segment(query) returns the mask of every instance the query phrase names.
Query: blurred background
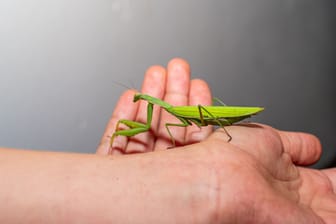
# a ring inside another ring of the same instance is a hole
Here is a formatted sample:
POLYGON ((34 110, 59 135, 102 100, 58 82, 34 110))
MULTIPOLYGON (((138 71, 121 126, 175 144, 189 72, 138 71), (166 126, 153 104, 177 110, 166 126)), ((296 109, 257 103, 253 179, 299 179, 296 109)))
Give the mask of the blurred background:
POLYGON ((205 1, 191 0, 61 0, 55 1, 33 0, 0 0, 0 146, 63 151, 94 152, 119 96, 125 90, 115 82, 140 88, 145 70, 153 64, 166 65, 173 57, 182 57, 190 62, 193 78, 203 78, 211 85, 214 95, 220 98, 228 105, 258 105, 266 107, 265 111, 254 119, 281 129, 314 133, 321 139, 324 150, 321 160, 315 167, 328 167, 336 164, 336 99, 335 47, 336 33, 336 1, 330 0, 209 0, 205 1))

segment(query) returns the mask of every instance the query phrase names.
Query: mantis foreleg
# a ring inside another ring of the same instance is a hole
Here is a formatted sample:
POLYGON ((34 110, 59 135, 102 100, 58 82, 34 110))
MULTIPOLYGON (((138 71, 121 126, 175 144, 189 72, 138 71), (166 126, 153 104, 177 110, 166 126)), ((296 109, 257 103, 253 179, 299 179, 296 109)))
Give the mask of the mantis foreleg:
POLYGON ((119 120, 116 126, 115 131, 112 136, 111 139, 110 144, 110 148, 112 148, 113 142, 115 137, 121 135, 130 137, 140 133, 148 131, 150 129, 152 120, 153 112, 153 105, 152 103, 148 103, 147 108, 147 120, 145 124, 144 123, 128 120, 123 119, 119 120), (120 124, 123 124, 130 128, 128 129, 122 130, 118 130, 120 124))

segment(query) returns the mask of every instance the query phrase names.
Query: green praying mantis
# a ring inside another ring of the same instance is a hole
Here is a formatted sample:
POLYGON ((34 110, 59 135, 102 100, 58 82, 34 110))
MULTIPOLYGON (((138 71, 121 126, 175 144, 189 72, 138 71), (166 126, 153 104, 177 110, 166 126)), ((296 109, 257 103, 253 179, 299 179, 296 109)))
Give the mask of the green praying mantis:
MULTIPOLYGON (((173 126, 182 127, 186 127, 194 124, 201 128, 203 126, 214 125, 223 128, 228 137, 229 142, 232 138, 231 136, 224 127, 243 120, 264 110, 264 108, 260 107, 229 106, 224 105, 220 106, 204 106, 200 105, 194 106, 173 106, 166 102, 146 94, 136 93, 133 98, 133 102, 143 100, 148 102, 147 109, 147 119, 146 123, 142 123, 130 120, 122 119, 117 122, 116 128, 111 138, 110 145, 112 149, 114 138, 120 136, 125 136, 130 137, 150 130, 153 113, 153 106, 155 105, 159 106, 177 118, 182 123, 166 123, 165 126, 172 142, 172 147, 176 147, 176 143, 170 130, 169 127, 173 126), (118 130, 120 124, 126 125, 129 129, 118 130)), ((216 98, 214 99, 220 102, 222 102, 216 98)))

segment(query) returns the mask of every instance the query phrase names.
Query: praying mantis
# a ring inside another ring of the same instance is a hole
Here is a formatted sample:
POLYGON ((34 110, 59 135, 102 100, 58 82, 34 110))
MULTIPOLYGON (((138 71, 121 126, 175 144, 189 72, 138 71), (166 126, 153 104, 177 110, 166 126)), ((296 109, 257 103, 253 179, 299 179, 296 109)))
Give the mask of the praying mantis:
POLYGON ((177 145, 169 128, 170 126, 185 127, 194 124, 201 128, 203 126, 213 125, 221 127, 225 132, 231 142, 232 137, 231 136, 224 127, 235 123, 257 114, 264 110, 264 107, 225 106, 227 105, 218 106, 204 106, 200 105, 192 106, 174 106, 160 99, 141 93, 136 93, 133 98, 133 102, 143 100, 148 102, 147 109, 147 119, 146 123, 143 123, 130 120, 122 119, 117 122, 116 128, 111 138, 110 144, 110 148, 112 148, 115 137, 120 136, 125 136, 130 137, 149 130, 151 126, 153 111, 153 106, 155 105, 159 106, 177 118, 182 123, 166 123, 165 126, 172 142, 172 148, 177 145), (130 129, 119 130, 120 123, 125 125, 130 129))

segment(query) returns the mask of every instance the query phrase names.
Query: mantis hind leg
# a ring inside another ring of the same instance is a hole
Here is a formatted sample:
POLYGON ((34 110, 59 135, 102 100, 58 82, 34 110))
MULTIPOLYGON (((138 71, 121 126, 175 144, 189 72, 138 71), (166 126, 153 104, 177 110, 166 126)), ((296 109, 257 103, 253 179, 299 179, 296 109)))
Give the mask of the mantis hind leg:
POLYGON ((206 108, 201 105, 198 105, 198 108, 200 116, 201 125, 204 126, 208 125, 206 121, 205 119, 204 121, 203 111, 210 117, 211 117, 214 122, 217 123, 218 126, 222 128, 228 137, 229 138, 228 141, 229 143, 232 139, 232 137, 225 128, 224 126, 228 126, 233 124, 228 120, 224 118, 220 118, 220 119, 212 115, 206 108))

